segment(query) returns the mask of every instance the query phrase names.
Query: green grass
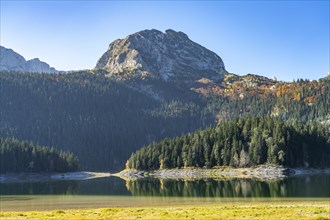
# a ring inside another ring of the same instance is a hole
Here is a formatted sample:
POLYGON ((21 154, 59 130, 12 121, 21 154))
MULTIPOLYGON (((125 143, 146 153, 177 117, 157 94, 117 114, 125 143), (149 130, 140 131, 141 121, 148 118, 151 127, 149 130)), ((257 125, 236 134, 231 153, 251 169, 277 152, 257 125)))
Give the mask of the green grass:
POLYGON ((323 200, 323 201, 315 200, 317 201, 290 201, 248 202, 224 202, 207 204, 163 206, 125 207, 89 209, 80 209, 45 211, 15 212, 0 212, 0 220, 15 219, 101 219, 271 219, 310 219, 319 220, 330 219, 330 201, 323 200))

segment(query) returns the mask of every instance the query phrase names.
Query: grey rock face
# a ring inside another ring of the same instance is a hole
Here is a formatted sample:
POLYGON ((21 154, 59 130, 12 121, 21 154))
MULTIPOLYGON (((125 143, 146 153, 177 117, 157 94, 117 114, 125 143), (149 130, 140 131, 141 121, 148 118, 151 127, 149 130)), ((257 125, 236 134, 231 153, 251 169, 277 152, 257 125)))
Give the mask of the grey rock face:
POLYGON ((26 60, 22 56, 10 49, 5 48, 1 46, 0 47, 0 70, 4 70, 23 71, 25 68, 26 60))
POLYGON ((59 72, 55 69, 51 67, 46 63, 41 61, 37 58, 26 61, 24 57, 10 49, 8 49, 2 46, 0 46, 0 70, 12 71, 23 72, 27 72, 48 73, 57 73, 59 72))
POLYGON ((106 70, 111 74, 115 74, 127 71, 135 71, 139 73, 147 72, 155 77, 165 80, 174 80, 178 79, 191 80, 195 80, 201 77, 220 77, 220 73, 226 73, 225 67, 221 58, 213 52, 190 40, 187 35, 181 32, 177 32, 172 30, 168 30, 164 33, 155 29, 141 31, 128 36, 124 39, 119 39, 111 43, 108 49, 97 62, 95 69, 102 69, 106 70))
POLYGON ((48 73, 57 73, 58 71, 51 67, 46 63, 41 61, 37 58, 26 61, 28 62, 27 63, 27 66, 28 72, 48 73))

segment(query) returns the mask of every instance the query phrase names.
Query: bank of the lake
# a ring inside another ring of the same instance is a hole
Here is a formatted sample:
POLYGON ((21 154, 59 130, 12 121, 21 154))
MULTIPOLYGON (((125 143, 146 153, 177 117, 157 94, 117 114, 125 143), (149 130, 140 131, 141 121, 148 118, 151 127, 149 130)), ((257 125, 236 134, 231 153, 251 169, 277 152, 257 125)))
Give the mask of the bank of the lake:
POLYGON ((80 171, 82 172, 76 172, 54 173, 14 173, 0 174, 0 183, 5 183, 26 182, 39 182, 43 181, 62 180, 84 180, 96 178, 109 177, 111 173, 90 172, 84 171, 80 171))
POLYGON ((161 206, 120 207, 103 208, 95 209, 77 209, 45 211, 19 212, 0 212, 0 219, 277 219, 330 219, 329 200, 308 200, 304 201, 298 200, 283 201, 272 201, 266 202, 252 201, 248 203, 244 202, 226 202, 207 204, 181 205, 161 206))
POLYGON ((264 180, 284 178, 290 176, 298 175, 325 174, 330 174, 330 168, 325 169, 303 168, 288 168, 280 166, 259 166, 255 167, 244 168, 222 167, 218 167, 210 169, 202 168, 198 168, 190 167, 192 168, 170 169, 164 169, 148 171, 128 169, 126 169, 118 173, 111 175, 116 176, 129 180, 132 179, 139 179, 148 177, 162 179, 201 179, 212 178, 216 179, 231 178, 255 178, 264 180))

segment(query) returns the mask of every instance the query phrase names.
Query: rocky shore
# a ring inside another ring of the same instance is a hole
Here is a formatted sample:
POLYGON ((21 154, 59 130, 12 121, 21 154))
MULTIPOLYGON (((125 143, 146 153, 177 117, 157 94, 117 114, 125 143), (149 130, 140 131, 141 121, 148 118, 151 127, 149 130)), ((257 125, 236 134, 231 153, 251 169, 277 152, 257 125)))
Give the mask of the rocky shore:
POLYGON ((245 178, 270 179, 275 179, 284 178, 289 176, 300 175, 306 175, 322 173, 330 174, 330 168, 326 169, 317 169, 295 168, 287 168, 279 166, 257 166, 259 167, 245 168, 241 168, 221 167, 209 169, 201 168, 194 168, 172 169, 164 169, 151 171, 131 170, 124 170, 119 173, 113 174, 111 175, 131 180, 136 179, 147 178, 170 179, 203 179, 212 178, 216 179, 235 178, 245 178))

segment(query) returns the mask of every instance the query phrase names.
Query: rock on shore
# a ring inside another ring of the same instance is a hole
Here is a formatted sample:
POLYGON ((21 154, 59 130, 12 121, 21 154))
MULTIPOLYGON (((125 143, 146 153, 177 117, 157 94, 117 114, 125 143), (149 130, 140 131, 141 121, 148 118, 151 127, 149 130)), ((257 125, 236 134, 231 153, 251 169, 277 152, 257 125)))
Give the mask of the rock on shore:
POLYGON ((195 179, 218 178, 246 178, 269 179, 275 179, 289 177, 287 176, 321 173, 325 173, 330 174, 330 169, 310 169, 298 168, 292 169, 279 166, 257 166, 259 167, 247 168, 241 168, 221 167, 209 169, 199 168, 168 169, 164 169, 152 171, 128 170, 123 170, 122 172, 112 175, 116 176, 131 180, 149 177, 149 178, 168 179, 195 179))

